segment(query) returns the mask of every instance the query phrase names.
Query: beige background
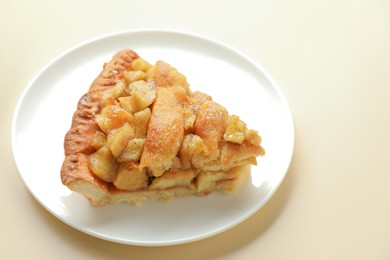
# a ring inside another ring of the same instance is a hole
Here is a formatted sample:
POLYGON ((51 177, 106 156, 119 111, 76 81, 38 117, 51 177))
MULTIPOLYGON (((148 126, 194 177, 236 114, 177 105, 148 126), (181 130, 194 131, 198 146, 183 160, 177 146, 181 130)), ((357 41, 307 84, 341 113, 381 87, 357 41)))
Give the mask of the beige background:
POLYGON ((1 148, 0 165, 1 175, 0 253, 6 259, 57 259, 312 259, 390 259, 390 2, 385 0, 325 1, 282 0, 238 1, 148 1, 45 1, 2 0, 0 4, 0 60, 1 148), (12 158, 10 138, 12 116, 18 98, 27 84, 42 67, 64 51, 81 42, 100 35, 117 31, 142 28, 151 29, 174 29, 210 36, 237 48, 265 67, 285 93, 293 113, 296 132, 296 145, 292 163, 286 178, 279 189, 268 203, 248 220, 228 231, 206 240, 178 246, 149 248, 122 245, 104 241, 77 231, 63 223, 46 211, 29 193, 18 174, 12 158))

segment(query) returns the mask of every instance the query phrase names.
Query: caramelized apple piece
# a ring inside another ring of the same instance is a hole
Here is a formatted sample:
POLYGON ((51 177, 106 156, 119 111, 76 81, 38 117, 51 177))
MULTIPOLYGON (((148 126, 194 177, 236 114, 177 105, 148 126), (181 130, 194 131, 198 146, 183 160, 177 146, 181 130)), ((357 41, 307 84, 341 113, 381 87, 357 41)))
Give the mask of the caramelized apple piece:
POLYGON ((186 169, 188 170, 181 170, 165 172, 162 176, 155 178, 149 187, 151 189, 164 189, 176 186, 190 186, 195 176, 194 170, 190 169, 186 169))
POLYGON ((196 115, 192 110, 188 108, 184 108, 183 110, 184 122, 184 129, 186 133, 193 132, 193 128, 195 123, 196 117, 196 115))
POLYGON ((120 106, 129 113, 132 114, 133 114, 133 97, 131 96, 124 96, 126 97, 122 97, 118 98, 120 106))
POLYGON ((89 166, 92 172, 98 177, 103 180, 107 182, 111 182, 113 177, 115 176, 115 174, 117 167, 117 163, 111 152, 107 146, 103 146, 99 149, 89 157, 89 166))
POLYGON ((104 133, 100 131, 96 131, 93 138, 91 142, 91 146, 97 150, 103 146, 106 145, 107 138, 105 134, 104 133))
POLYGON ((201 157, 209 155, 208 154, 208 150, 205 144, 202 139, 198 136, 193 134, 189 134, 184 137, 183 143, 179 152, 182 167, 185 169, 190 168, 192 164, 191 161, 192 159, 196 160, 197 157, 201 157))
POLYGON ((148 83, 142 81, 142 82, 137 81, 129 85, 125 92, 130 96, 124 97, 120 97, 119 100, 120 104, 124 109, 130 113, 135 113, 140 111, 146 108, 151 105, 154 101, 156 97, 156 92, 152 86, 148 85, 148 83))
POLYGON ((145 137, 146 135, 149 122, 151 115, 151 111, 149 108, 145 108, 145 109, 134 114, 134 122, 135 136, 138 137, 145 137))
POLYGON ((139 161, 142 153, 145 140, 145 138, 135 138, 133 139, 132 139, 128 142, 126 147, 117 159, 118 162, 134 162, 139 161))
POLYGON ((122 152, 126 147, 130 139, 134 138, 134 129, 130 124, 126 122, 120 128, 114 129, 109 131, 107 137, 107 145, 110 150, 115 158, 119 157, 122 152))
POLYGON ((245 139, 245 134, 247 130, 246 124, 242 121, 240 120, 238 116, 233 115, 229 117, 227 128, 223 136, 225 140, 231 142, 241 144, 245 139))
POLYGON ((132 60, 131 66, 133 70, 139 70, 145 72, 147 72, 151 66, 148 62, 141 58, 138 58, 133 61, 132 60))
POLYGON ((113 183, 118 189, 123 190, 130 190, 130 191, 139 189, 146 188, 148 183, 148 177, 146 173, 146 170, 140 170, 138 169, 138 165, 133 163, 120 163, 119 166, 118 171, 115 178, 114 177, 113 183))
POLYGON ((146 80, 147 78, 147 73, 144 72, 139 70, 134 70, 136 71, 124 71, 124 75, 123 75, 125 79, 129 84, 136 81, 142 80, 146 80))
POLYGON ((152 104, 156 97, 156 92, 154 91, 132 91, 131 94, 133 98, 132 108, 134 113, 138 112, 146 108, 150 105, 152 104))
POLYGON ((109 88, 102 93, 101 104, 100 103, 101 108, 103 108, 110 105, 116 105, 117 103, 117 98, 118 98, 124 95, 126 86, 126 83, 123 81, 119 81, 114 87, 110 88, 109 88))
POLYGON ((145 92, 150 91, 156 91, 156 89, 153 83, 144 81, 145 80, 137 80, 139 81, 132 82, 125 90, 125 91, 127 95, 131 95, 131 92, 134 91, 141 91, 145 92))
POLYGON ((245 132, 245 137, 246 141, 247 141, 251 144, 256 146, 260 146, 261 142, 262 142, 262 138, 261 137, 256 130, 254 130, 250 129, 245 132))
POLYGON ((114 105, 110 105, 103 108, 100 114, 96 115, 96 121, 98 125, 103 132, 107 134, 109 130, 115 129, 120 127, 125 123, 131 123, 133 120, 133 115, 128 112, 124 109, 118 106, 114 105))

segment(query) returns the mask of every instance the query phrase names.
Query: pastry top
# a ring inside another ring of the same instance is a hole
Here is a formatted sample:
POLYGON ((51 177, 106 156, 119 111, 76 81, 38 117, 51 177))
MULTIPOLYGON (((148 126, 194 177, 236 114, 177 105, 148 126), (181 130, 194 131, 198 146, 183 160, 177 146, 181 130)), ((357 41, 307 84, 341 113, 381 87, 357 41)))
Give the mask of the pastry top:
POLYGON ((153 111, 149 123, 143 151, 140 162, 140 168, 147 167, 156 177, 161 176, 163 172, 169 170, 173 164, 173 160, 178 154, 184 138, 184 123, 182 111, 184 102, 186 98, 185 90, 182 87, 175 86, 168 88, 158 87, 156 99, 153 106, 153 111))
POLYGON ((167 63, 163 61, 157 61, 155 65, 151 67, 149 71, 148 72, 148 76, 149 80, 153 82, 156 87, 161 87, 165 88, 168 87, 177 86, 181 87, 185 90, 186 94, 190 94, 191 92, 186 77, 179 72, 178 73, 177 69, 171 66, 167 63))

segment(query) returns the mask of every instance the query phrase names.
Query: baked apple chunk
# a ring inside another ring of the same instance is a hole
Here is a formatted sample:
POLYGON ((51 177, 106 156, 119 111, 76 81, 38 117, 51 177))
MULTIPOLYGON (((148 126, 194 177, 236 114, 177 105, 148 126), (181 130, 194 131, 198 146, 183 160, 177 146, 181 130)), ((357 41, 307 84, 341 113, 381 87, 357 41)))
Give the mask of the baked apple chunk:
POLYGON ((168 200, 178 196, 194 195, 203 196, 215 191, 226 193, 233 193, 246 181, 250 173, 251 165, 256 165, 256 158, 265 154, 261 142, 261 138, 255 130, 248 129, 246 124, 236 115, 229 115, 228 111, 206 94, 198 91, 192 92, 185 76, 172 66, 162 61, 158 61, 153 65, 144 60, 135 52, 127 49, 117 53, 110 62, 106 63, 101 73, 92 84, 89 90, 80 100, 72 120, 72 124, 64 139, 65 157, 61 170, 61 182, 70 189, 83 195, 95 206, 120 203, 140 204, 152 200, 168 200))

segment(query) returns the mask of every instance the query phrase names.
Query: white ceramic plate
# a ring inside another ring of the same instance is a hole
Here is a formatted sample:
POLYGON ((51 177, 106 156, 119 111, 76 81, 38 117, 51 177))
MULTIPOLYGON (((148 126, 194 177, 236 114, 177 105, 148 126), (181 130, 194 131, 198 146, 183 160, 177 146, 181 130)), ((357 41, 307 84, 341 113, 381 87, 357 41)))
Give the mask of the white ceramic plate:
POLYGON ((273 194, 285 176, 292 156, 294 139, 293 123, 289 108, 280 90, 265 72, 242 54, 220 43, 194 35, 168 31, 134 31, 110 35, 87 42, 65 53, 44 68, 32 81, 26 89, 18 104, 14 117, 12 133, 12 145, 15 161, 22 178, 34 197, 50 212, 64 222, 81 231, 103 239, 125 244, 155 246, 181 244, 206 238, 226 230, 238 224, 256 212, 273 194), (87 91, 91 83, 100 72, 104 62, 109 61, 116 52, 125 48, 131 48, 137 51, 142 57, 151 62, 161 59, 175 66, 187 77, 192 89, 206 92, 228 109, 230 113, 240 115, 250 128, 257 129, 262 136, 267 156, 258 159, 258 166, 252 167, 252 177, 250 182, 237 193, 231 196, 212 194, 204 198, 196 197, 179 198, 168 203, 156 202, 146 203, 139 207, 128 205, 118 205, 99 208, 94 208, 80 195, 70 191, 60 182, 60 168, 64 158, 63 145, 64 135, 68 129, 79 98, 87 91))

